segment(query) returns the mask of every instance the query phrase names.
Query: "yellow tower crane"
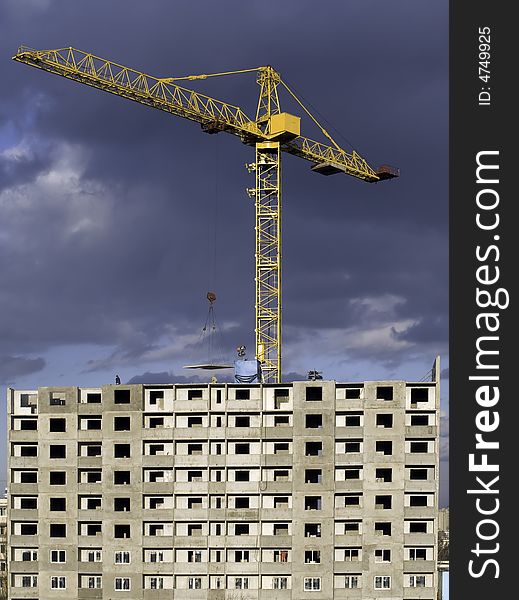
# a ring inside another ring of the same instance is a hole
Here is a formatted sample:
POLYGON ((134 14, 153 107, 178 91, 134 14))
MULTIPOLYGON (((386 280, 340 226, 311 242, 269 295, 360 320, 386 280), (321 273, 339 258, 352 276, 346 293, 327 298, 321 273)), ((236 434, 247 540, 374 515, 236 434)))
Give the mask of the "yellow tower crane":
POLYGON ((356 151, 347 152, 339 146, 311 114, 274 69, 270 66, 228 72, 180 77, 157 78, 71 47, 52 50, 36 50, 22 45, 12 59, 26 64, 154 108, 200 123, 203 131, 212 134, 224 131, 238 137, 246 145, 255 146, 255 162, 247 165, 248 170, 255 173, 255 187, 246 191, 255 199, 256 221, 255 277, 256 287, 256 356, 261 365, 263 382, 279 383, 281 378, 281 153, 286 152, 311 162, 313 170, 326 176, 342 172, 366 182, 376 182, 399 176, 399 170, 384 165, 375 171, 356 151), (241 108, 177 85, 179 81, 191 81, 246 72, 256 72, 260 91, 255 119, 250 119, 241 108), (314 141, 300 135, 300 117, 281 111, 278 93, 281 84, 319 128, 330 144, 314 141))

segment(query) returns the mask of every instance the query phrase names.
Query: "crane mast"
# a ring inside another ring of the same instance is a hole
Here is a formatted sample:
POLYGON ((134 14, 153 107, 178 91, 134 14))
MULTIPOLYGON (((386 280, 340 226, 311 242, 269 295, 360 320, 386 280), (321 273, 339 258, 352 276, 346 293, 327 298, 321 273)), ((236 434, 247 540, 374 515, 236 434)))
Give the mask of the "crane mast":
POLYGON ((255 266, 255 322, 256 356, 261 365, 263 382, 280 383, 282 374, 281 353, 282 326, 281 275, 281 153, 285 152, 312 162, 312 170, 325 175, 342 172, 367 182, 376 182, 400 176, 398 170, 384 165, 375 171, 356 151, 348 152, 341 148, 311 114, 271 66, 229 72, 178 77, 157 78, 71 47, 54 50, 36 50, 22 45, 12 59, 66 78, 199 123, 206 133, 214 134, 224 131, 240 138, 243 143, 255 146, 255 162, 245 166, 255 174, 255 187, 246 190, 255 201, 255 266), (179 81, 191 81, 248 72, 256 72, 260 91, 255 119, 249 118, 241 108, 178 85, 179 81), (332 144, 329 145, 300 136, 300 117, 281 111, 278 93, 278 86, 282 84, 332 144))

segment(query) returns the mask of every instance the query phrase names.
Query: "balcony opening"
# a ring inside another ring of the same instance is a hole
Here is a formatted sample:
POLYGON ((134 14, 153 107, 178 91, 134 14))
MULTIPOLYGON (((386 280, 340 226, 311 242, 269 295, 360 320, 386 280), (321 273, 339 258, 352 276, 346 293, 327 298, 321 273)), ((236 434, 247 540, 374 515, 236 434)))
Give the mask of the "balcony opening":
POLYGON ((388 510, 392 508, 392 496, 390 495, 376 495, 375 498, 375 508, 379 508, 381 509, 388 510))
POLYGON ((419 414, 412 414, 410 420, 411 427, 412 426, 428 426, 429 424, 429 417, 426 413, 425 415, 419 414))
POLYGON ((114 527, 114 538, 120 538, 129 539, 131 536, 131 528, 129 524, 115 524, 114 527))
POLYGON ((64 418, 50 418, 49 423, 49 431, 52 432, 65 432, 66 430, 66 419, 64 418))
POLYGON ((98 469, 94 470, 79 470, 80 483, 86 483, 93 484, 100 483, 102 479, 102 470, 98 469))
POLYGON ((429 387, 423 387, 421 388, 411 388, 410 396, 411 404, 416 404, 420 402, 428 403, 429 397, 429 387))
POLYGON ((348 427, 360 427, 362 423, 361 422, 361 415, 357 414, 353 415, 346 415, 345 418, 345 426, 348 427))
POLYGON ((305 449, 305 455, 308 456, 322 456, 322 451, 323 447, 322 442, 306 442, 305 449))
POLYGON ((49 481, 50 485, 66 485, 66 472, 62 471, 51 471, 49 475, 49 481))
POLYGON ((360 479, 361 469, 359 468, 348 468, 344 470, 344 477, 346 481, 351 480, 358 480, 360 479))
POLYGON ((102 499, 99 495, 94 497, 82 497, 80 500, 81 504, 81 508, 85 508, 89 510, 97 510, 101 509, 102 503, 102 499), (85 503, 83 504, 82 500, 85 500, 85 503))
POLYGON ((361 550, 360 548, 345 548, 344 551, 344 560, 349 562, 358 561, 360 560, 361 550))
POLYGON ((273 560, 276 564, 278 562, 287 563, 288 561, 289 551, 284 549, 282 550, 274 550, 273 555, 273 560))
POLYGON ((426 534, 428 531, 427 526, 427 522, 425 521, 411 521, 409 524, 409 532, 412 533, 426 534))
POLYGON ((188 524, 187 532, 189 537, 201 537, 203 532, 202 524, 188 524))
POLYGON ((323 390, 322 387, 318 386, 312 386, 310 387, 306 387, 306 401, 322 401, 323 393, 322 395, 323 390))
POLYGON ((305 537, 321 537, 321 524, 319 523, 306 523, 304 526, 304 533, 305 537))
POLYGON ((411 548, 409 551, 409 558, 410 560, 419 561, 423 561, 427 560, 427 549, 425 548, 411 548))
POLYGON ((375 473, 377 482, 392 482, 392 469, 390 468, 377 468, 375 473))
POLYGON ((392 441, 388 441, 384 440, 382 441, 376 441, 376 452, 385 455, 392 455, 393 451, 392 450, 392 441))
POLYGON ((375 532, 381 535, 386 536, 391 536, 392 527, 390 522, 375 522, 374 526, 375 532))
POLYGON ((115 389, 114 392, 114 403, 117 404, 130 404, 131 400, 131 393, 130 389, 115 389))
POLYGON ((66 511, 66 498, 50 498, 50 503, 49 505, 50 511, 66 511))
POLYGON ((188 472, 188 482, 202 482, 203 480, 203 474, 201 470, 191 470, 189 471, 188 472))
POLYGON ((288 442, 275 442, 274 445, 274 454, 277 455, 282 454, 286 455, 289 454, 290 447, 288 442))
POLYGON ((238 482, 246 482, 250 481, 250 473, 247 469, 242 471, 236 471, 235 474, 235 481, 238 482))
POLYGON ((80 535, 95 536, 102 534, 102 523, 80 523, 81 530, 80 531, 80 535))
POLYGON ((281 481, 285 481, 283 482, 289 481, 289 471, 287 470, 274 470, 273 477, 274 481, 276 482, 281 481))
POLYGON ((361 503, 361 495, 359 494, 348 494, 344 496, 344 507, 359 507, 361 503))
POLYGON ((360 532, 360 523, 357 521, 348 521, 344 523, 344 533, 347 534, 359 534, 360 532))
POLYGON ((131 456, 131 445, 129 444, 116 444, 118 443, 114 444, 114 457, 117 458, 130 458, 131 456))
POLYGON ((319 550, 306 550, 305 553, 305 563, 308 564, 320 564, 321 560, 321 554, 319 550))
POLYGON ((203 505, 202 498, 200 497, 189 497, 187 501, 187 505, 188 509, 192 509, 194 510, 198 509, 202 509, 203 505))
POLYGON ((152 510, 160 509, 164 508, 164 498, 162 497, 152 497, 150 498, 149 499, 149 509, 154 509, 152 510))
POLYGON ((51 444, 49 448, 49 458, 54 459, 62 459, 66 458, 66 445, 59 445, 51 444))
POLYGON ((321 510, 322 508, 322 500, 321 496, 306 496, 305 499, 305 510, 321 510))
MULTIPOLYGON (((38 481, 38 476, 37 471, 21 471, 20 474, 20 483, 37 483, 38 481)), ((50 483, 53 484, 52 481, 52 473, 50 479, 51 479, 50 483)))
POLYGON ((131 505, 131 501, 130 498, 114 498, 114 511, 119 512, 130 512, 131 505))
POLYGON ((248 550, 236 550, 235 553, 235 562, 244 562, 248 563, 250 560, 250 551, 248 550))
POLYGON ((428 447, 429 445, 427 441, 411 441, 410 444, 410 452, 413 453, 427 453, 429 449, 428 447))
POLYGON ((273 527, 273 534, 276 536, 288 536, 289 534, 289 528, 288 524, 284 523, 275 523, 273 527))
POLYGON ((114 484, 117 485, 126 485, 130 484, 130 477, 131 479, 130 471, 114 471, 114 484))
POLYGON ((359 388, 346 388, 345 393, 345 397, 347 400, 351 400, 360 399, 361 395, 361 389, 359 388))
POLYGON ((281 509, 288 509, 289 507, 289 500, 288 496, 275 496, 273 502, 274 508, 281 509))
POLYGON ((148 478, 149 477, 148 481, 153 483, 156 482, 161 482, 165 481, 165 472, 162 470, 158 470, 156 471, 151 471, 150 470, 148 478))
POLYGON ((305 483, 322 483, 322 470, 320 469, 306 469, 305 472, 305 483))
POLYGON ((345 443, 345 453, 360 453, 361 451, 361 442, 359 441, 348 441, 346 442, 345 443))
POLYGON ((428 507, 427 496, 411 495, 410 500, 410 506, 413 507, 428 507))
POLYGON ((151 536, 163 536, 164 534, 164 525, 161 523, 151 523, 153 524, 149 524, 148 531, 148 535, 151 536))
POLYGON ((189 550, 188 553, 188 562, 193 563, 193 562, 197 563, 201 563, 202 561, 202 552, 199 550, 189 550))
POLYGON ((393 426, 393 415, 391 414, 377 414, 376 417, 376 425, 377 427, 386 428, 392 428, 393 426))
POLYGON ((200 443, 191 443, 189 444, 188 445, 188 455, 192 456, 193 455, 202 455, 203 451, 203 445, 200 443))
POLYGON ((375 552, 375 562, 378 563, 387 563, 391 561, 391 551, 388 549, 376 549, 375 552))
POLYGON ((22 522, 21 524, 20 522, 19 534, 22 535, 33 536, 37 535, 38 531, 37 532, 38 528, 37 523, 26 523, 22 522))
POLYGON ((428 479, 428 469, 426 468, 411 468, 410 471, 410 480, 414 480, 425 481, 428 479))
POLYGON ((274 405, 275 409, 280 409, 284 405, 289 402, 289 388, 276 388, 274 391, 274 405))
MULTIPOLYGON (((35 510, 37 509, 37 497, 21 497, 19 505, 20 509, 35 510)), ((55 510, 52 507, 52 501, 56 499, 51 498, 50 501, 51 510, 55 510)), ((65 510, 63 509, 55 509, 58 510, 65 510)), ((4 554, 4 552, 1 553, 4 554)))
POLYGON ((236 509, 246 509, 250 508, 250 498, 246 496, 245 497, 239 496, 235 498, 235 503, 234 505, 236 509))
POLYGON ((250 454, 250 444, 248 443, 236 443, 235 446, 235 453, 236 455, 243 454, 250 454))
POLYGON ((49 403, 52 406, 64 406, 66 402, 66 394, 63 392, 51 392, 49 403))
POLYGON ((243 535, 249 535, 250 529, 250 527, 248 523, 236 523, 235 526, 234 533, 236 536, 243 535))
POLYGON ((38 454, 38 448, 37 444, 33 444, 35 445, 23 445, 19 446, 20 451, 19 453, 20 457, 36 457, 38 454))
POLYGON ((322 428, 323 424, 323 418, 322 414, 308 414, 307 413, 305 422, 306 424, 306 428, 311 429, 318 429, 322 428))
POLYGON ((393 400, 393 386, 377 386, 376 391, 376 399, 378 400, 389 401, 393 400))
POLYGON ((118 417, 114 417, 114 431, 130 431, 131 426, 130 417, 124 417, 120 416, 118 417))
POLYGON ((102 452, 102 445, 100 444, 87 444, 86 447, 86 456, 89 457, 94 457, 101 456, 102 452))
POLYGON ((151 405, 155 405, 159 403, 157 402, 164 399, 164 391, 162 390, 150 390, 149 401, 150 406, 151 405))

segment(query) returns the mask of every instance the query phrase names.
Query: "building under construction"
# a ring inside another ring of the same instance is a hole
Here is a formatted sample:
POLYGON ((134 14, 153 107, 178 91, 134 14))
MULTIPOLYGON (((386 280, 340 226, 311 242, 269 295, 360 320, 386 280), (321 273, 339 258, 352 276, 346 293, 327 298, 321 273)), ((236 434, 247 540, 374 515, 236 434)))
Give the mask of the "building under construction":
POLYGON ((436 599, 437 574, 439 363, 436 359, 430 382, 385 381, 350 383, 317 380, 278 384, 136 385, 108 385, 94 390, 74 387, 8 391, 9 452, 9 560, 10 596, 13 600, 72 598, 82 599, 258 599, 405 598, 436 599))
POLYGON ((337 144, 271 66, 209 74, 158 78, 75 49, 36 50, 22 46, 13 58, 25 64, 200 124, 206 134, 230 133, 255 150, 255 159, 246 166, 254 175, 254 186, 247 190, 255 203, 255 337, 254 369, 232 384, 178 385, 109 385, 94 389, 74 387, 8 391, 9 454, 9 593, 11 599, 153 599, 164 598, 228 600, 332 598, 436 600, 439 391, 439 359, 428 382, 384 381, 342 383, 318 380, 282 383, 281 340, 281 157, 283 152, 310 162, 314 172, 324 175, 343 173, 372 184, 399 176, 399 170, 386 166, 374 169, 354 150, 345 150, 337 144), (260 89, 255 118, 251 118, 239 107, 183 87, 183 82, 254 72, 260 89), (283 89, 326 139, 325 143, 301 136, 300 116, 281 110, 278 89, 283 89))

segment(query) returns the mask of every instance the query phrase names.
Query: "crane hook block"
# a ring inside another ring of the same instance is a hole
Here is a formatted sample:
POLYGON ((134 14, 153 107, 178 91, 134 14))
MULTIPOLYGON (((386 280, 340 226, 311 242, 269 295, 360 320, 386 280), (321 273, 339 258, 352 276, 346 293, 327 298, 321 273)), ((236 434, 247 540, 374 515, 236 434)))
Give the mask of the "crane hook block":
POLYGON ((207 291, 207 296, 206 296, 209 302, 212 303, 216 300, 216 294, 213 292, 209 291, 208 293, 207 291))

